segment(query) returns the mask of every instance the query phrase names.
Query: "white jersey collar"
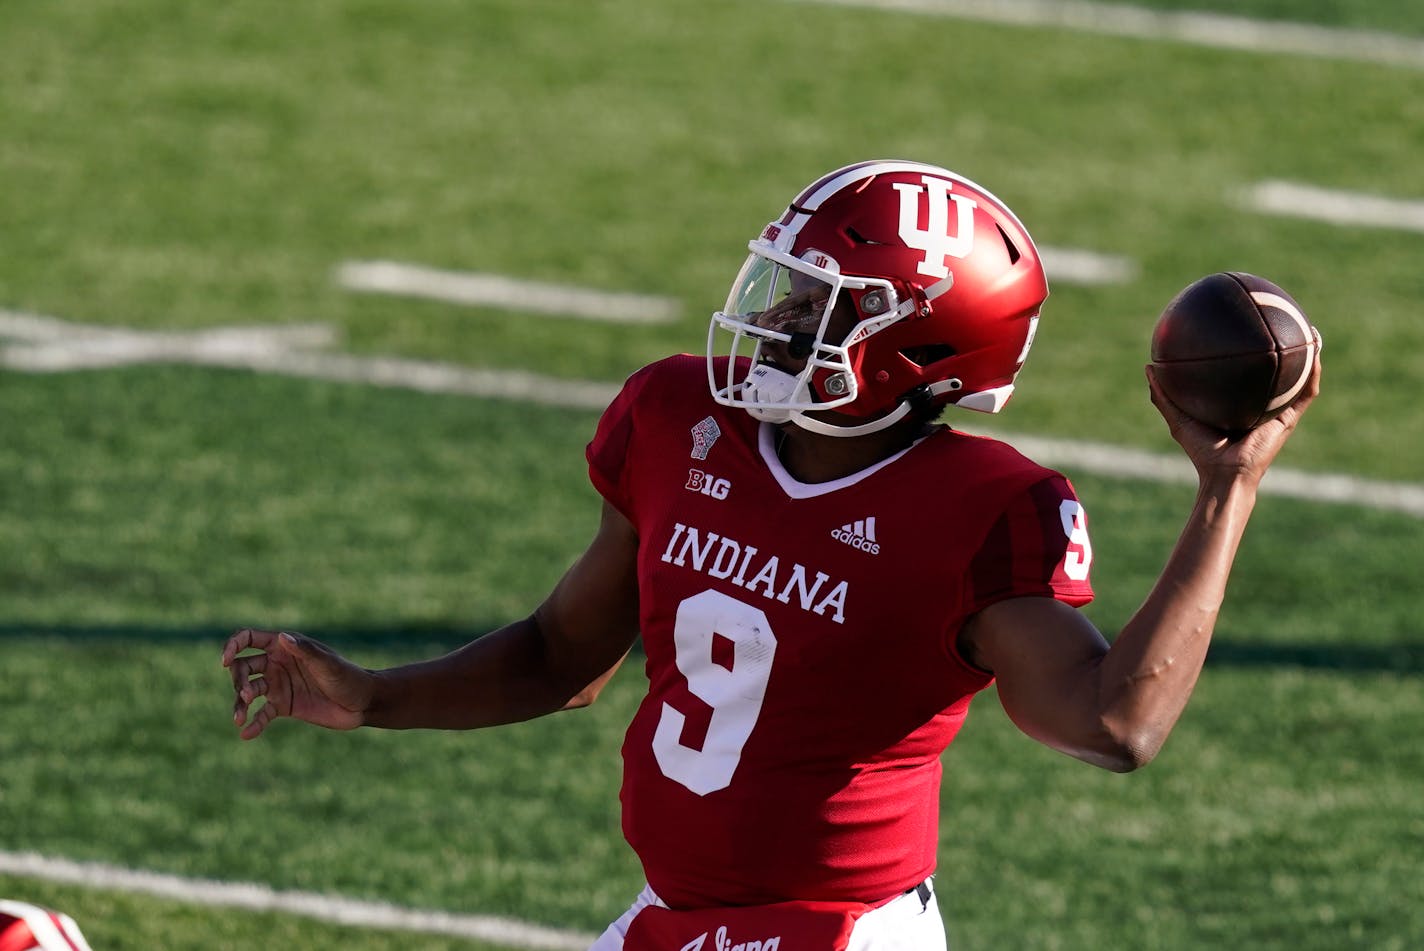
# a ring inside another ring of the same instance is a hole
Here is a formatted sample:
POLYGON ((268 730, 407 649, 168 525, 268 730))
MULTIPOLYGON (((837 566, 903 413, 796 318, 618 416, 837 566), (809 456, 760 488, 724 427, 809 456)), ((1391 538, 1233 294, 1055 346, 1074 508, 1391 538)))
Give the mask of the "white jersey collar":
POLYGON ((823 496, 855 484, 895 462, 922 442, 925 437, 915 440, 911 445, 864 469, 842 478, 822 483, 804 483, 794 478, 786 469, 776 451, 776 435, 779 425, 762 422, 759 427, 758 439, 760 453, 769 470, 787 496, 794 499, 803 499, 823 496))

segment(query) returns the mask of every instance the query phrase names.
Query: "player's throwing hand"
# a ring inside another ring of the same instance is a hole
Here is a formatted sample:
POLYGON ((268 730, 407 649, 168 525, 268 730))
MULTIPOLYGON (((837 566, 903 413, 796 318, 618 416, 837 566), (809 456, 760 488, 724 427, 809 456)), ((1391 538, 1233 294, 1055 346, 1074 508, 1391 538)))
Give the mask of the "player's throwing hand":
POLYGON ((260 735, 273 720, 284 715, 332 729, 348 730, 361 726, 373 693, 373 673, 347 661, 321 643, 296 633, 241 628, 227 640, 221 661, 230 671, 235 694, 234 721, 241 729, 241 738, 250 740, 260 735), (261 696, 267 701, 252 714, 252 703, 261 696), (251 648, 255 653, 240 653, 251 648))
POLYGON ((1237 474, 1250 479, 1253 485, 1259 482, 1296 427, 1301 417, 1319 393, 1322 370, 1321 360, 1317 358, 1314 362, 1302 393, 1279 415, 1262 423, 1243 435, 1232 438, 1226 434, 1196 421, 1170 401, 1162 389, 1154 368, 1150 364, 1146 369, 1152 402, 1165 419, 1173 437, 1183 448, 1202 478, 1215 473, 1228 475, 1237 474))

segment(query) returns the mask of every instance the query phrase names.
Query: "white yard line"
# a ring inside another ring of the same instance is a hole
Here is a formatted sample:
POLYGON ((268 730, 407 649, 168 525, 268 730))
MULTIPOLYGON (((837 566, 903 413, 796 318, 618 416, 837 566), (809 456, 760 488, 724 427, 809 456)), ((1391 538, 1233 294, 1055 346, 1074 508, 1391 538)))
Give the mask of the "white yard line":
POLYGON ((1395 199, 1380 195, 1322 188, 1306 184, 1267 179, 1242 191, 1240 198, 1243 206, 1258 212, 1325 222, 1334 225, 1370 227, 1424 232, 1424 200, 1395 199))
MULTIPOLYGON (((213 366, 298 377, 440 393, 504 399, 598 412, 608 405, 621 387, 618 383, 554 378, 522 371, 478 369, 446 363, 386 357, 365 357, 322 350, 338 339, 333 330, 321 325, 219 328, 190 332, 153 332, 70 323, 50 317, 0 310, 0 366, 28 372, 57 372, 145 363, 162 363, 213 366)), ((1162 482, 1190 482, 1194 476, 1184 458, 1105 444, 992 432, 1044 464, 1078 473, 1162 482)), ((1318 502, 1344 503, 1424 517, 1424 485, 1369 480, 1341 474, 1311 473, 1274 466, 1261 489, 1265 493, 1318 502)))
MULTIPOLYGON (((992 435, 1009 443, 1040 464, 1064 470, 1071 476, 1077 473, 1089 473, 1101 477, 1145 480, 1162 483, 1196 484, 1196 474, 1184 455, 1163 455, 1142 450, 1099 443, 995 432, 973 428, 977 432, 992 435)), ((1261 493, 1313 502, 1349 504, 1424 518, 1424 485, 1364 479, 1343 474, 1313 473, 1273 465, 1261 485, 1261 493)))
POLYGON ((0 339, 9 338, 19 342, 0 349, 0 365, 33 372, 57 372, 142 363, 173 362, 244 366, 282 357, 294 349, 330 346, 338 337, 328 325, 277 325, 218 328, 185 332, 138 331, 124 328, 72 323, 49 317, 0 310, 0 339))
POLYGON ((1038 247, 1040 257, 1050 284, 1061 283, 1092 286, 1127 283, 1137 275, 1137 266, 1133 260, 1120 256, 1103 254, 1077 249, 1050 247, 1038 247))
MULTIPOLYGON (((421 298, 476 307, 497 307, 518 312, 626 323, 664 323, 676 320, 683 310, 679 301, 669 298, 599 291, 567 285, 543 284, 506 276, 435 269, 420 265, 381 261, 349 261, 337 268, 335 278, 339 285, 351 291, 421 298)), ((1125 283, 1137 275, 1137 264, 1129 258, 1079 249, 1043 247, 1039 249, 1051 283, 1098 285, 1125 283)))
POLYGON ((476 939, 511 947, 557 951, 583 951, 594 941, 594 935, 546 927, 509 918, 406 908, 390 904, 298 891, 278 891, 262 884, 179 877, 100 863, 70 861, 28 853, 0 852, 0 873, 89 888, 144 895, 183 903, 291 914, 353 927, 445 935, 476 939))
POLYGON ((797 0, 816 4, 895 11, 1013 25, 1051 28, 1260 53, 1291 54, 1419 69, 1424 68, 1424 40, 1378 31, 1324 27, 1296 22, 1260 20, 1211 13, 1158 11, 1120 4, 1077 2, 1073 0, 797 0))
POLYGON ((218 328, 188 332, 159 332, 71 323, 50 317, 0 310, 0 343, 7 338, 18 342, 0 346, 0 366, 28 372, 60 372, 127 365, 160 363, 214 366, 305 378, 489 398, 516 399, 537 404, 599 411, 606 407, 619 390, 619 384, 554 378, 517 370, 490 370, 429 361, 384 357, 363 357, 322 350, 338 341, 334 329, 324 325, 284 325, 218 328))
POLYGON ((337 268, 336 280, 343 287, 356 291, 415 297, 473 306, 495 307, 522 312, 622 323, 666 323, 677 319, 681 310, 680 302, 670 298, 624 293, 613 293, 565 285, 544 283, 504 276, 437 269, 425 266, 386 261, 351 261, 337 268))

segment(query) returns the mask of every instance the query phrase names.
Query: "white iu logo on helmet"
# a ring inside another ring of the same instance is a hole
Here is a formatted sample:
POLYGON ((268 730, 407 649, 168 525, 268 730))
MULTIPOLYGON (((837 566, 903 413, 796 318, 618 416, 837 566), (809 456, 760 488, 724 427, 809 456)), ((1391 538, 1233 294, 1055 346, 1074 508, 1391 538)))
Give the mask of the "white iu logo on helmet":
POLYGON ((929 203, 927 229, 918 228, 920 187, 909 183, 893 183, 893 187, 900 193, 899 235, 908 247, 925 252, 925 259, 917 267, 918 272, 938 279, 949 276, 946 258, 965 258, 972 250, 974 235, 973 213, 977 204, 973 199, 951 194, 952 183, 942 178, 926 175, 922 177, 929 203), (949 204, 952 200, 957 210, 957 223, 954 236, 949 233, 949 204))

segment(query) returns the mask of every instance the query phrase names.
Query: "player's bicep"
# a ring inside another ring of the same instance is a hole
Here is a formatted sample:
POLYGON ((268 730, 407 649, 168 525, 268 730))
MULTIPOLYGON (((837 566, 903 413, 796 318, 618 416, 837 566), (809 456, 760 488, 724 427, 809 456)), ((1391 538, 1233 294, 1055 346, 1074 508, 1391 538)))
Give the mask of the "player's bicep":
POLYGON ((550 667, 566 682, 581 692, 567 705, 576 706, 589 702, 616 669, 638 635, 637 534, 630 520, 605 500, 599 529, 587 550, 571 566, 535 614, 550 667))
POLYGON ((1065 753, 1093 762, 1101 761, 1101 753, 1115 746, 1101 719, 1099 668, 1109 646, 1094 624, 1076 608, 1051 598, 1032 597, 1010 599, 995 603, 968 620, 960 642, 977 664, 994 673, 1001 702, 1010 719, 1027 735, 1065 753))

